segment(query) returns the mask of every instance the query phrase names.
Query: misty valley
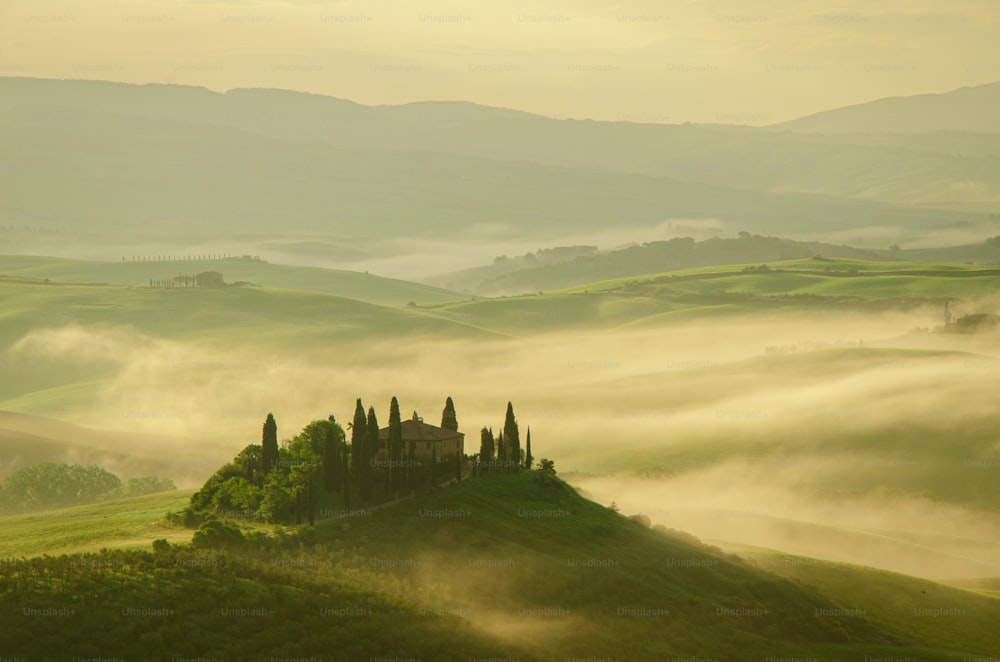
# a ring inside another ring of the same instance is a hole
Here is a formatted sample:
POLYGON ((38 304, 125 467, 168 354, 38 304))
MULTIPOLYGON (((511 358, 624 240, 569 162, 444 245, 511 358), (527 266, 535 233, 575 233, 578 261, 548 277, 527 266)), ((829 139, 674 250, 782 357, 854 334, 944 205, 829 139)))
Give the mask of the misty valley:
POLYGON ((765 127, 566 120, 457 101, 380 106, 276 89, 209 90, 198 87, 7 77, 0 82, 0 658, 6 660, 830 660, 1000 660, 1000 168, 1000 83, 854 106, 765 127))

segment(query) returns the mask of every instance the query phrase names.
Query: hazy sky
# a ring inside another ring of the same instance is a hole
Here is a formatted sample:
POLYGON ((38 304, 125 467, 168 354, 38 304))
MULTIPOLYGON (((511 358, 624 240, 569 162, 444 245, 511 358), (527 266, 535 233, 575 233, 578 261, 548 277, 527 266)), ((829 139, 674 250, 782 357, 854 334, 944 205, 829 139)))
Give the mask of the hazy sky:
POLYGON ((765 124, 884 96, 934 92, 1000 80, 1000 5, 994 0, 863 0, 629 1, 574 0, 423 2, 408 0, 221 0, 3 0, 0 4, 0 75, 102 79, 137 83, 162 82, 198 85, 222 91, 236 87, 278 87, 331 95, 374 105, 433 99, 459 99, 564 117, 661 122, 723 122, 765 124))

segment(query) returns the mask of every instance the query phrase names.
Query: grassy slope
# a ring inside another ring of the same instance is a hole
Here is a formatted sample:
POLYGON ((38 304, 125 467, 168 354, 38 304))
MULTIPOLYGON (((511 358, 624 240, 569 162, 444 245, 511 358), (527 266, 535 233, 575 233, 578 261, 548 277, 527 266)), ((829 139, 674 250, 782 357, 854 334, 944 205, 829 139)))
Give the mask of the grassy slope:
POLYGON ((35 328, 70 324, 126 324, 147 332, 173 338, 202 339, 240 335, 243 342, 266 342, 294 336, 301 342, 309 340, 347 340, 399 334, 429 334, 468 333, 467 327, 452 321, 428 317, 417 311, 392 309, 352 299, 314 292, 252 287, 231 287, 215 289, 170 289, 164 290, 118 286, 15 281, 0 279, 0 343, 8 344, 35 328))
POLYGON ((166 513, 183 509, 194 490, 180 490, 160 493, 127 499, 112 500, 96 504, 47 511, 38 513, 0 517, 0 528, 4 533, 0 543, 0 558, 15 558, 90 552, 96 552, 103 548, 148 548, 152 539, 165 538, 173 542, 188 542, 192 532, 167 526, 163 518, 166 513))
MULTIPOLYGON (((743 291, 770 294, 777 290, 783 293, 794 293, 800 289, 806 291, 815 282, 839 283, 827 294, 839 294, 836 287, 842 287, 845 294, 854 294, 858 283, 863 287, 870 287, 874 282, 869 277, 900 279, 890 291, 875 291, 872 296, 907 296, 920 293, 933 287, 913 287, 913 283, 928 279, 934 284, 947 283, 962 290, 966 295, 978 293, 980 289, 975 285, 969 286, 969 282, 979 283, 978 278, 997 278, 1000 274, 994 269, 967 265, 897 261, 876 262, 848 259, 825 258, 790 260, 765 263, 773 271, 766 273, 748 272, 743 269, 760 267, 763 263, 713 266, 664 272, 637 277, 604 280, 561 290, 570 293, 589 291, 593 292, 615 290, 632 283, 656 282, 673 277, 682 282, 706 283, 721 280, 726 284, 733 283, 727 278, 746 279, 752 284, 762 282, 761 277, 776 277, 780 279, 777 288, 771 290, 744 286, 743 291), (954 281, 959 277, 973 279, 970 281, 954 281), (809 272, 804 274, 786 272, 809 272)), ((721 286, 709 285, 710 290, 718 290, 721 286)))
MULTIPOLYGON (((861 659, 866 656, 909 656, 924 660, 956 660, 989 653, 1000 643, 989 624, 1000 616, 1000 601, 896 575, 877 572, 878 586, 856 591, 865 570, 845 567, 817 590, 637 525, 567 489, 545 488, 525 475, 471 480, 425 498, 350 520, 323 524, 305 538, 307 544, 275 542, 219 555, 176 551, 161 556, 107 554, 0 564, 0 601, 9 613, 0 643, 13 654, 33 653, 47 640, 47 655, 73 631, 78 652, 109 655, 149 645, 190 655, 220 651, 250 659, 275 654, 323 654, 338 659, 389 653, 426 659, 465 660, 471 655, 503 655, 531 659, 598 657, 632 660, 695 656, 729 660, 798 654, 820 660, 861 659), (973 615, 951 632, 945 619, 915 621, 907 612, 926 604, 962 609, 973 615), (20 607, 77 609, 71 620, 22 616, 20 607), (318 608, 370 608, 367 617, 315 619, 318 608), (274 609, 261 618, 218 618, 219 607, 274 609), (171 617, 121 618, 121 607, 175 609, 171 617), (867 617, 832 617, 818 610, 869 608, 867 617), (628 616, 619 609, 660 609, 659 616, 628 616), (767 609, 767 614, 735 616, 724 609, 767 609)), ((72 528, 80 529, 85 517, 100 518, 103 507, 118 507, 118 517, 146 524, 147 541, 160 535, 152 498, 61 511, 52 517, 73 517, 72 528)), ((47 526, 36 520, 22 523, 22 537, 47 526)), ((30 556, 51 549, 39 546, 21 551, 30 556)))
POLYGON ((735 238, 716 237, 697 242, 689 238, 675 238, 668 241, 655 241, 552 263, 548 260, 528 259, 517 256, 493 265, 440 276, 425 282, 453 287, 459 283, 464 291, 472 291, 486 296, 556 290, 614 278, 640 277, 652 273, 717 265, 745 264, 811 258, 816 255, 870 261, 882 261, 891 259, 889 250, 862 249, 849 246, 769 237, 754 236, 735 238))
POLYGON ((777 574, 813 587, 845 607, 865 610, 871 623, 892 630, 910 632, 939 645, 957 648, 974 645, 995 654, 1000 644, 994 626, 1000 614, 999 599, 900 574, 852 565, 819 561, 810 558, 787 555, 760 548, 739 549, 740 555, 777 574))
POLYGON ((311 292, 244 287, 215 290, 172 290, 0 281, 0 298, 5 322, 0 340, 9 342, 37 326, 74 322, 88 323, 117 322, 168 336, 209 338, 238 329, 248 337, 263 340, 280 338, 294 330, 299 337, 346 339, 388 334, 469 333, 472 326, 501 333, 518 333, 569 328, 592 324, 616 326, 648 318, 654 321, 670 314, 695 315, 772 309, 793 303, 814 308, 853 299, 856 303, 916 299, 936 301, 957 297, 972 297, 992 293, 1000 284, 1000 272, 958 265, 897 262, 879 263, 829 259, 770 263, 771 273, 744 272, 745 265, 717 266, 599 282, 547 294, 436 303, 413 310, 391 310, 351 299, 311 292))
POLYGON ((991 294, 1000 288, 1000 271, 953 264, 930 264, 910 262, 868 262, 844 259, 809 259, 769 263, 770 272, 744 271, 761 265, 723 265, 596 282, 552 292, 426 306, 428 311, 482 327, 514 333, 578 328, 582 325, 618 326, 627 324, 677 321, 706 316, 794 310, 842 309, 844 304, 882 308, 921 302, 940 304, 952 298, 971 298, 991 294))
POLYGON ((126 256, 126 261, 103 262, 39 256, 4 255, 0 257, 0 275, 19 276, 77 283, 102 283, 122 285, 147 285, 150 280, 168 280, 177 275, 193 275, 208 270, 220 271, 227 282, 247 281, 273 288, 320 292, 374 304, 401 307, 412 301, 419 304, 455 301, 464 297, 444 289, 352 271, 282 265, 243 260, 185 260, 148 262, 132 261, 132 256, 126 256))

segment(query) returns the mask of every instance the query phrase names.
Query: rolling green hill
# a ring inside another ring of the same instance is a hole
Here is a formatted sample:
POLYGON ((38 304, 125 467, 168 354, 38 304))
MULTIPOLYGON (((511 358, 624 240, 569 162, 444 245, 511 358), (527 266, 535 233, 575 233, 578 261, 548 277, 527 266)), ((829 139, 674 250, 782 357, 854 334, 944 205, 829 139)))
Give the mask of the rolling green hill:
POLYGON ((22 515, 0 516, 0 526, 4 532, 0 547, 0 559, 12 559, 75 554, 96 553, 105 548, 122 549, 148 549, 152 539, 165 538, 173 542, 190 542, 191 532, 169 526, 164 519, 166 513, 180 510, 188 503, 193 490, 165 492, 127 499, 117 499, 95 504, 22 515))
POLYGON ((77 284, 6 278, 0 280, 0 317, 3 321, 0 343, 9 344, 36 327, 72 324, 123 324, 147 332, 175 338, 206 339, 235 334, 248 344, 275 342, 294 336, 303 342, 310 341, 411 334, 468 334, 469 327, 412 310, 391 308, 318 292, 247 286, 216 288, 180 288, 162 289, 108 285, 77 284))
POLYGON ((393 307, 401 307, 412 301, 421 304, 461 300, 464 296, 439 288, 352 271, 270 264, 266 262, 243 259, 189 259, 181 257, 137 262, 131 254, 121 261, 102 262, 50 257, 19 255, 0 255, 0 276, 15 276, 71 283, 106 284, 144 286, 151 280, 168 281, 179 275, 193 276, 204 271, 219 271, 227 283, 243 281, 272 288, 318 292, 369 303, 393 307))
POLYGON ((977 296, 990 291, 1000 270, 969 265, 887 261, 872 262, 854 259, 812 258, 769 262, 765 264, 721 265, 648 275, 632 279, 622 278, 568 288, 564 292, 612 291, 631 286, 655 285, 662 292, 688 293, 701 292, 708 293, 729 292, 773 296, 810 294, 878 299, 945 295, 950 290, 956 298, 977 296))
MULTIPOLYGON (((666 241, 654 241, 608 251, 599 251, 593 246, 589 252, 585 247, 570 247, 506 258, 498 257, 492 265, 424 278, 424 282, 459 288, 466 292, 487 296, 528 293, 586 286, 596 281, 641 277, 651 274, 712 266, 757 264, 798 260, 821 256, 825 259, 856 260, 864 270, 880 270, 879 262, 896 263, 885 267, 899 269, 899 262, 960 263, 1000 266, 1000 243, 991 239, 978 244, 930 249, 875 250, 818 242, 805 242, 773 237, 751 236, 747 234, 738 238, 713 238, 699 241, 689 238, 677 238, 666 241), (559 251, 565 255, 558 260, 548 255, 559 251)), ((926 264, 923 268, 936 269, 935 264, 926 264)), ((811 269, 814 265, 804 261, 805 268, 811 269)), ((906 268, 921 268, 909 264, 906 268)))
POLYGON ((985 648, 996 647, 990 622, 998 603, 997 599, 973 594, 933 582, 859 566, 818 561, 810 558, 793 556, 759 548, 742 548, 738 553, 771 572, 815 588, 835 600, 865 613, 872 624, 893 629, 905 629, 939 645, 961 647, 978 640, 985 648))
POLYGON ((482 327, 520 334, 592 326, 657 325, 716 316, 798 313, 848 310, 873 312, 911 308, 918 305, 941 306, 948 300, 972 300, 992 294, 1000 285, 1000 270, 966 265, 822 258, 812 258, 752 264, 711 266, 593 282, 551 292, 476 300, 427 306, 425 310, 482 327))
MULTIPOLYGON (((653 530, 584 499, 565 487, 540 486, 532 473, 474 478, 419 500, 276 538, 254 535, 247 542, 223 549, 200 549, 174 544, 154 552, 122 551, 38 557, 42 549, 21 552, 29 558, 0 563, 0 601, 9 613, 0 643, 11 654, 48 659, 57 654, 148 655, 150 647, 174 655, 238 655, 243 659, 320 654, 345 661, 379 654, 447 660, 503 656, 534 660, 584 656, 625 660, 686 658, 743 659, 794 656, 823 660, 910 656, 925 660, 956 660, 989 653, 999 643, 988 624, 1000 616, 1000 600, 895 575, 877 574, 878 586, 861 593, 844 590, 868 574, 845 566, 832 582, 815 571, 801 582, 781 579, 761 560, 749 564, 697 543, 689 537, 653 530), (913 617, 913 609, 961 610, 972 615, 963 622, 913 617), (395 632, 391 643, 376 634, 389 628, 395 632)), ((167 504, 119 502, 118 518, 154 526, 136 537, 160 537, 153 512, 167 504)), ((102 519, 97 506, 90 513, 66 511, 69 531, 80 527, 88 516, 102 519)), ((39 522, 21 522, 27 540, 39 522)))

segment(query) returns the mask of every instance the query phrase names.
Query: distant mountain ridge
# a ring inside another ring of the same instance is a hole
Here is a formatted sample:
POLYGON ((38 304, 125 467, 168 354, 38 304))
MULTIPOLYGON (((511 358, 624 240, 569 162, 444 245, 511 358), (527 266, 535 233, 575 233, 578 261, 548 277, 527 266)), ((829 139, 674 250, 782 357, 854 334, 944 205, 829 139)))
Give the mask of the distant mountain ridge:
MULTIPOLYGON (((635 124, 631 122, 607 122, 562 120, 521 110, 488 106, 469 101, 427 100, 399 104, 370 106, 334 96, 276 88, 233 88, 225 92, 216 92, 200 86, 155 83, 137 84, 95 80, 0 77, 0 111, 27 101, 46 102, 103 111, 113 108, 130 115, 166 119, 205 119, 214 117, 228 124, 265 120, 272 116, 277 102, 284 104, 283 113, 292 110, 304 116, 322 114, 325 119, 346 120, 380 117, 410 121, 425 119, 435 122, 493 120, 497 119, 592 124, 635 124), (264 109, 248 115, 243 107, 247 101, 266 104, 264 109)), ((867 102, 829 109, 766 127, 792 131, 902 133, 945 131, 1000 133, 1000 116, 995 111, 1000 103, 1000 81, 981 85, 967 86, 944 92, 884 97, 867 102)), ((647 125, 663 127, 722 126, 684 123, 647 125)), ((286 131, 301 130, 300 126, 285 126, 286 131)))
MULTIPOLYGON (((909 235, 987 224, 1000 203, 999 132, 840 135, 734 126, 664 125, 563 120, 465 102, 431 101, 395 106, 367 106, 332 97, 271 89, 236 89, 224 94, 194 87, 0 77, 0 161, 17 165, 0 178, 0 225, 27 225, 119 236, 153 226, 163 235, 283 233, 335 237, 391 237, 404 241, 466 236, 479 241, 528 240, 539 245, 579 241, 579 234, 613 227, 654 228, 671 219, 691 219, 736 231, 811 237, 837 235, 852 243, 872 241, 879 247, 909 235), (887 239, 870 239, 870 227, 888 228, 887 239)), ((1000 104, 988 86, 968 93, 1000 115, 1000 104)))
POLYGON ((1000 81, 991 84, 959 88, 950 92, 897 97, 886 97, 869 102, 820 112, 801 118, 773 125, 768 128, 800 132, 837 133, 915 133, 939 131, 967 131, 991 133, 1000 133, 1000 81))

